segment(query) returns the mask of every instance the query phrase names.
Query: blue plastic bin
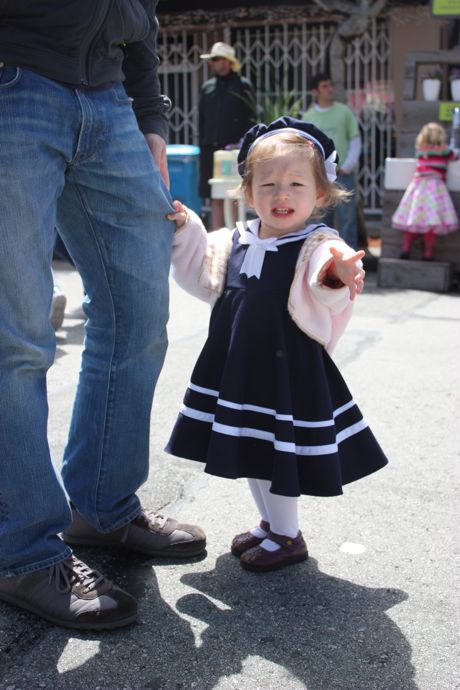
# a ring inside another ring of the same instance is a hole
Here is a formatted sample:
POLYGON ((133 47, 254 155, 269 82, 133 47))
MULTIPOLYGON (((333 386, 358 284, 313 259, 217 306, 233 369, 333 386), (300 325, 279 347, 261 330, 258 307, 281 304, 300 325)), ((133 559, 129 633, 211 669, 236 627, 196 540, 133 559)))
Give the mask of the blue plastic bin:
POLYGON ((170 188, 173 199, 177 199, 199 214, 201 210, 201 202, 198 192, 199 170, 199 157, 200 149, 197 145, 167 145, 167 156, 170 179, 170 188))

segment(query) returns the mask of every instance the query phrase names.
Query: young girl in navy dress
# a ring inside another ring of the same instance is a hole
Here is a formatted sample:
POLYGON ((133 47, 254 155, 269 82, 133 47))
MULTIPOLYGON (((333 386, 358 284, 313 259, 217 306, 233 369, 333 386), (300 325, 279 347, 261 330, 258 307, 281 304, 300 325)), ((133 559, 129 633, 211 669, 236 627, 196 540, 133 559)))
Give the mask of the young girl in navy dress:
POLYGON ((234 537, 231 549, 245 568, 257 571, 271 571, 307 558, 307 547, 299 529, 297 510, 298 495, 332 496, 342 494, 342 485, 381 469, 387 461, 329 354, 347 324, 355 295, 362 291, 364 274, 361 259, 364 253, 345 245, 336 231, 313 219, 320 209, 340 202, 348 193, 334 185, 336 152, 332 141, 312 124, 285 116, 268 125, 256 125, 246 133, 238 159, 246 202, 255 209, 258 219, 238 224, 234 231, 223 229, 207 234, 199 218, 176 200, 170 219, 177 221, 173 252, 173 273, 178 283, 191 293, 214 304, 211 315, 209 334, 196 365, 166 451, 176 456, 204 462, 206 472, 224 478, 246 477, 261 520, 258 526, 234 537))
POLYGON ((437 235, 445 235, 458 229, 459 223, 446 183, 448 162, 458 159, 457 155, 448 145, 445 129, 438 123, 432 122, 423 126, 416 138, 416 154, 417 162, 415 172, 392 219, 392 227, 403 232, 401 259, 408 259, 413 241, 417 236, 423 236, 424 248, 422 259, 428 261, 432 260, 437 235))

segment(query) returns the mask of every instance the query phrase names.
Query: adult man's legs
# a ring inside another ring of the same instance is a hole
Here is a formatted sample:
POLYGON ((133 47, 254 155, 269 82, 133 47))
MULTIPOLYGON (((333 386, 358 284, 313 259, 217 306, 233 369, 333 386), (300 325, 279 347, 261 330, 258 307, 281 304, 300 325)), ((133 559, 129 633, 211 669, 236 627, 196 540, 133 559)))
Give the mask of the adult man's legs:
POLYGON ((2 213, 0 217, 0 270, 2 277, 0 305, 0 445, 2 456, 0 467, 0 599, 29 610, 53 622, 75 628, 99 629, 117 627, 135 620, 137 607, 134 599, 114 586, 100 575, 72 557, 69 549, 57 535, 70 521, 70 511, 62 486, 51 461, 47 437, 46 373, 54 358, 55 339, 49 317, 53 286, 51 267, 57 201, 65 182, 65 171, 78 135, 80 119, 71 91, 30 72, 7 66, 0 70, 0 196, 2 200, 2 213))
POLYGON ((63 188, 68 142, 74 141, 68 124, 61 122, 55 111, 60 100, 51 83, 10 66, 3 69, 0 97, 0 196, 2 200, 2 212, 0 216, 0 272, 2 277, 0 300, 0 443, 2 458, 0 465, 0 575, 16 575, 52 565, 70 556, 70 551, 56 535, 70 520, 69 507, 51 460, 47 439, 46 371, 53 362, 55 351, 55 338, 49 317, 54 282, 50 267, 55 235, 54 231, 57 200, 63 188))
POLYGON ((88 317, 82 365, 68 443, 65 453, 62 474, 70 498, 77 510, 71 530, 64 531, 66 543, 133 548, 152 555, 185 557, 202 553, 205 545, 204 533, 198 528, 142 512, 136 492, 148 476, 150 414, 154 390, 166 352, 170 256, 174 226, 165 216, 172 210, 170 196, 136 121, 122 85, 103 91, 76 93, 86 123, 97 122, 105 136, 94 136, 94 131, 82 132, 78 148, 66 177, 66 184, 58 205, 57 226, 81 275, 87 297, 85 307, 88 317))
POLYGON ((338 205, 336 209, 337 219, 337 223, 336 228, 347 244, 357 250, 358 244, 357 213, 356 188, 356 181, 354 173, 346 174, 338 175, 337 182, 343 187, 353 193, 349 200, 338 205))
POLYGON ((170 198, 135 120, 130 103, 121 86, 98 92, 76 92, 84 120, 89 123, 92 117, 99 126, 82 130, 79 146, 66 175, 66 184, 58 205, 57 225, 82 279, 87 297, 85 307, 88 317, 82 364, 62 473, 69 496, 81 514, 102 531, 115 529, 136 516, 141 508, 135 492, 147 477, 148 465, 150 413, 155 384, 162 366, 167 345, 166 326, 168 315, 168 279, 173 226, 164 216, 171 210, 170 198))

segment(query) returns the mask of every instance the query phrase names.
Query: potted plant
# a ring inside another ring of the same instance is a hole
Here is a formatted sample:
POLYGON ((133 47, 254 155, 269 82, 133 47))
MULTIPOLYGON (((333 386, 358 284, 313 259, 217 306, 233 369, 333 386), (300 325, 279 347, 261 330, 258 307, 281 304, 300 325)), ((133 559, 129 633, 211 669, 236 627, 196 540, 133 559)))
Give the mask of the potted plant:
POLYGON ((441 88, 442 70, 440 65, 433 65, 431 69, 424 74, 422 78, 422 84, 423 96, 425 100, 432 101, 438 100, 441 88))
POLYGON ((273 91, 259 95, 259 103, 254 95, 244 95, 236 94, 239 98, 245 102, 256 115, 252 119, 254 123, 261 122, 267 124, 284 115, 288 115, 292 117, 300 117, 302 108, 302 99, 297 97, 294 92, 277 94, 273 91))
POLYGON ((460 67, 455 67, 450 70, 449 75, 451 95, 453 101, 460 101, 460 67))

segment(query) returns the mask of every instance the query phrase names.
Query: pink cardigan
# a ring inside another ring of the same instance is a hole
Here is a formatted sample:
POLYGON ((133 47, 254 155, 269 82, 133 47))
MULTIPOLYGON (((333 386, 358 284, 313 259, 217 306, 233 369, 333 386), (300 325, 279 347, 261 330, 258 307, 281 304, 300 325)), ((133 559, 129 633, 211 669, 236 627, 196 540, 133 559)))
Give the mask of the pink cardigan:
MULTIPOLYGON (((353 304, 346 286, 334 289, 323 285, 320 278, 333 260, 328 248, 334 246, 343 251, 345 256, 353 254, 354 250, 326 228, 320 228, 311 233, 303 243, 298 259, 288 301, 288 309, 292 318, 300 329, 327 349, 331 353, 350 319, 353 304)), ((231 249, 233 232, 226 228, 207 233, 200 219, 193 211, 189 210, 187 222, 174 234, 172 257, 172 274, 177 283, 189 293, 213 305, 223 292, 228 259, 231 249)))

